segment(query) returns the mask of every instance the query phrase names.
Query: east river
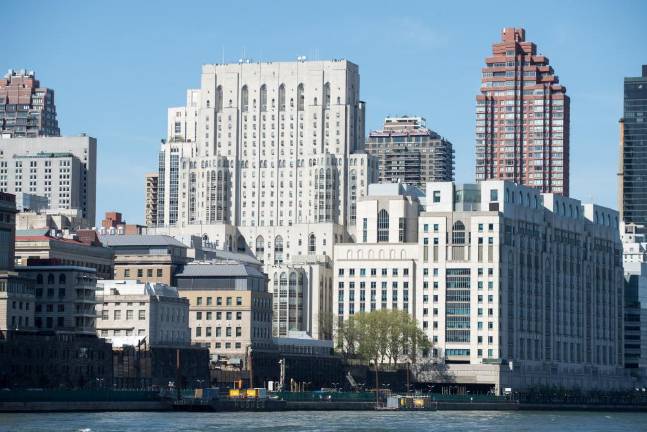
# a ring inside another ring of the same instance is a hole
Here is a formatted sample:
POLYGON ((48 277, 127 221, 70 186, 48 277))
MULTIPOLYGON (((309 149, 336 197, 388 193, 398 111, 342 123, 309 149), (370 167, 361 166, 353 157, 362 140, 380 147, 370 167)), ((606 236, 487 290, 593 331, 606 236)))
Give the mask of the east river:
POLYGON ((330 411, 326 412, 282 412, 194 413, 166 412, 126 413, 117 412, 95 413, 72 413, 0 414, 0 431, 21 432, 153 432, 169 431, 178 432, 229 431, 350 431, 458 431, 462 432, 477 431, 515 432, 530 431, 633 432, 647 431, 647 413, 583 412, 483 412, 469 411, 407 412, 366 412, 330 411))

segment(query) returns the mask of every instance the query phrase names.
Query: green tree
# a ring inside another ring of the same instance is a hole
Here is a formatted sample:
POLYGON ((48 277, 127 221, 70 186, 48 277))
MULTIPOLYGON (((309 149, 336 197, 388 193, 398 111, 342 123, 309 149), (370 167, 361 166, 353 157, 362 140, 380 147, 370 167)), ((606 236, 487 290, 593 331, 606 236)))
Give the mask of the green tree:
POLYGON ((402 360, 406 361, 407 365, 416 363, 420 353, 426 353, 431 347, 431 343, 414 318, 404 311, 386 309, 356 314, 344 321, 338 322, 336 335, 337 347, 347 358, 357 358, 374 367, 375 371, 376 390, 379 390, 379 373, 381 365, 388 361, 389 365, 396 365, 402 360))

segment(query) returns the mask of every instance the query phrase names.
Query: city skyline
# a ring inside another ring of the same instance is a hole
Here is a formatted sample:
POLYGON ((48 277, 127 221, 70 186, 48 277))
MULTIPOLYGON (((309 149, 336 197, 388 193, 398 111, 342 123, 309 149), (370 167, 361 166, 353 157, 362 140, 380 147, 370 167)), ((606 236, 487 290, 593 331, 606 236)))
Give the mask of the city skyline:
MULTIPOLYGON (((160 139, 165 137, 166 108, 182 105, 186 88, 196 88, 198 71, 204 63, 235 62, 243 56, 258 61, 294 60, 302 54, 311 59, 345 58, 359 66, 362 84, 360 97, 367 105, 365 133, 379 127, 385 115, 420 115, 427 118, 429 128, 439 131, 456 146, 456 181, 474 181, 474 95, 479 89, 482 63, 504 27, 522 27, 550 59, 571 97, 571 195, 615 208, 618 147, 618 121, 622 114, 623 77, 639 75, 646 51, 639 43, 647 37, 647 31, 640 23, 641 11, 647 9, 642 3, 627 4, 635 13, 628 17, 610 2, 586 10, 572 3, 534 13, 533 17, 521 19, 518 13, 486 11, 484 6, 474 4, 471 17, 463 16, 460 6, 439 6, 431 10, 417 9, 416 15, 396 15, 344 5, 349 12, 340 20, 333 5, 315 6, 301 21, 289 21, 303 15, 298 10, 269 21, 263 5, 234 10, 229 4, 216 8, 206 4, 193 4, 180 11, 160 8, 142 16, 141 5, 132 6, 132 18, 116 15, 120 9, 88 4, 59 11, 47 4, 32 12, 32 31, 24 37, 26 49, 10 46, 0 62, 0 69, 33 69, 43 86, 56 90, 58 118, 62 135, 75 135, 84 131, 98 140, 97 215, 109 210, 122 211, 130 222, 144 222, 144 174, 156 169, 156 152, 160 139), (240 32, 236 19, 221 23, 205 19, 211 15, 243 17, 253 31, 240 32), (599 53, 613 50, 615 62, 600 62, 599 53), (46 36, 52 48, 46 50, 31 42, 46 36), (172 32, 161 31, 170 18, 175 18, 172 32), (331 20, 336 19, 335 34, 324 31, 331 20), (612 34, 598 30, 611 25, 617 30, 612 34), (460 18, 463 26, 449 25, 460 18)), ((9 5, 5 16, 18 16, 18 5, 9 5)), ((18 34, 17 18, 9 22, 8 31, 18 34)))

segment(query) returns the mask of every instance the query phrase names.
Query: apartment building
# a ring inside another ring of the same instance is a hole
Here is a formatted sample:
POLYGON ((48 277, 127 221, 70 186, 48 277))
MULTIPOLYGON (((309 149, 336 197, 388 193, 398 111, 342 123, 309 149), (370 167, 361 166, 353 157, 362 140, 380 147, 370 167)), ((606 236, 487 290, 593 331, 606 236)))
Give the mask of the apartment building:
POLYGON ((156 173, 147 173, 145 176, 145 222, 146 226, 153 227, 157 226, 158 185, 159 173, 155 172, 156 173))
POLYGON ((10 69, 0 80, 0 137, 24 137, 59 136, 60 132, 56 115, 56 108, 54 98, 54 90, 46 87, 41 87, 39 82, 36 78, 34 71, 10 69))
POLYGON ((57 137, 19 138, 0 139, 0 192, 18 193, 22 192, 34 194, 45 197, 49 200, 49 209, 79 209, 84 222, 83 227, 91 227, 95 225, 96 207, 96 139, 83 134, 79 136, 57 137))
POLYGON ((97 278, 95 269, 77 266, 60 265, 55 261, 48 262, 44 260, 39 263, 42 264, 16 268, 22 276, 32 279, 34 283, 34 327, 38 330, 61 332, 67 332, 77 334, 96 335, 96 282, 97 278))
POLYGON ((503 179, 536 188, 542 191, 569 196, 570 132, 570 99, 545 55, 539 54, 534 43, 526 40, 525 30, 521 28, 503 28, 500 40, 492 46, 492 54, 485 59, 486 66, 482 70, 481 89, 476 98, 476 180, 503 179))
POLYGON ((366 152, 376 157, 379 165, 379 183, 395 183, 400 182, 423 187, 427 182, 436 181, 454 181, 454 151, 451 142, 442 137, 435 132, 427 128, 425 119, 421 117, 386 117, 382 130, 375 130, 370 132, 366 142, 366 152))

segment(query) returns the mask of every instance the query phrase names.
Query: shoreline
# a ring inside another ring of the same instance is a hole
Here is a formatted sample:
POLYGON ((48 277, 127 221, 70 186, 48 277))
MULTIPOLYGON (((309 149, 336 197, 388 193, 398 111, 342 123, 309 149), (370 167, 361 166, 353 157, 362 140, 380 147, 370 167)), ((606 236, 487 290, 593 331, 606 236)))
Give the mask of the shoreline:
POLYGON ((374 402, 296 402, 274 401, 220 401, 207 404, 175 406, 170 401, 151 401, 135 402, 113 401, 77 401, 71 402, 58 401, 54 402, 0 402, 0 414, 7 413, 47 413, 102 412, 208 412, 275 412, 298 411, 370 411, 391 412, 410 411, 417 412, 440 411, 572 411, 589 412, 593 411, 616 412, 647 412, 647 406, 639 405, 538 404, 531 404, 512 402, 435 402, 429 407, 422 409, 390 409, 384 408, 376 409, 374 402), (272 402, 267 405, 263 402, 272 402))

